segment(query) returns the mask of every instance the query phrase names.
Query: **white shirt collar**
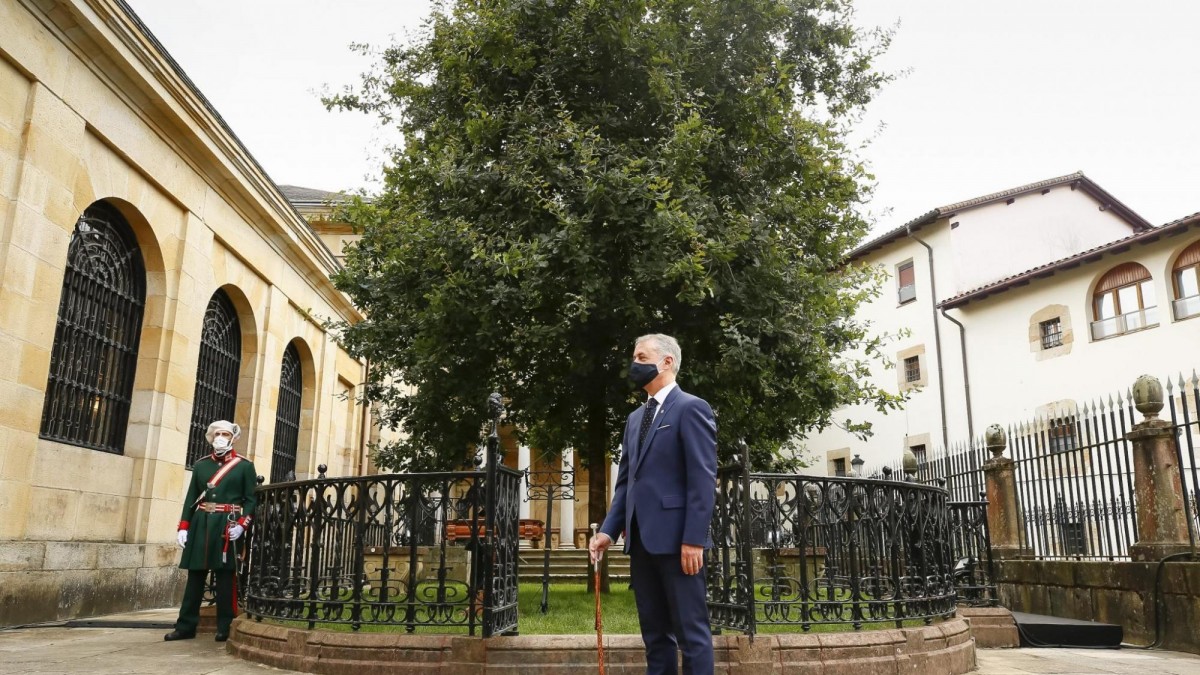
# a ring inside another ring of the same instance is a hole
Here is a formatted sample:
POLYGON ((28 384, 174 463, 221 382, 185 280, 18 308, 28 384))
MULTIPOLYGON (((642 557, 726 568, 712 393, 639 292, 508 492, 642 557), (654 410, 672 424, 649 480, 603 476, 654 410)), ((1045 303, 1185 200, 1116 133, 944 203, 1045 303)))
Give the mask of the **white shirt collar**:
POLYGON ((665 402, 668 395, 673 389, 677 387, 677 382, 672 382, 662 387, 653 397, 658 401, 657 410, 661 410, 662 406, 665 402))

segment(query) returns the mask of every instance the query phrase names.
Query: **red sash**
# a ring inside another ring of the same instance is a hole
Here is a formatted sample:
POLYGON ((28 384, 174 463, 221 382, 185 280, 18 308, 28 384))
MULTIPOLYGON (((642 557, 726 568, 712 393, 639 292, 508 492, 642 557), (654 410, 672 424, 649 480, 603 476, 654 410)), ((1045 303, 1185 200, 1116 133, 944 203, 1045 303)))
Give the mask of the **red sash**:
POLYGON ((209 489, 215 488, 219 483, 230 471, 234 466, 242 461, 241 457, 235 455, 228 461, 212 476, 207 485, 209 489))

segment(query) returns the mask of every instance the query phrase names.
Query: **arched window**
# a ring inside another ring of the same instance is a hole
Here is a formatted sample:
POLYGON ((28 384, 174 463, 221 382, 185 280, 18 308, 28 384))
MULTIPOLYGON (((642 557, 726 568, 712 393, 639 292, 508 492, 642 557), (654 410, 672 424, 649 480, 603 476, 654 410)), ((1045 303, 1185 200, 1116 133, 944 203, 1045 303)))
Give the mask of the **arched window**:
POLYGON ((282 364, 272 460, 271 481, 295 480, 295 474, 303 388, 303 375, 299 352, 292 342, 285 351, 282 364))
POLYGON ((235 308, 225 292, 218 289, 211 298, 204 317, 187 455, 188 467, 210 451, 205 436, 208 425, 215 420, 233 420, 236 411, 237 389, 241 359, 241 338, 240 325, 235 308))
POLYGON ((1156 303, 1153 283, 1149 271, 1142 265, 1130 262, 1119 265, 1105 274, 1097 285, 1093 299, 1094 320, 1091 327, 1093 339, 1097 340, 1157 325, 1156 303))
POLYGON ((118 454, 123 453, 145 300, 145 270, 141 253, 128 222, 109 203, 97 202, 88 207, 77 222, 69 246, 40 429, 41 438, 118 454))
POLYGON ((1185 249, 1176 261, 1172 273, 1175 298, 1173 305, 1175 319, 1179 320, 1200 315, 1200 240, 1185 249))

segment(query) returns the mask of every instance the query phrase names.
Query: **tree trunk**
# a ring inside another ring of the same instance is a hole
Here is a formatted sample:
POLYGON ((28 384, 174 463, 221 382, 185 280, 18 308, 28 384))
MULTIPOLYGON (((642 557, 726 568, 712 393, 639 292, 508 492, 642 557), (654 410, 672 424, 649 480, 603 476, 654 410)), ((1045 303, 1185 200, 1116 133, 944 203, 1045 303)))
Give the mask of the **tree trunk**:
MULTIPOLYGON (((588 515, 589 523, 603 524, 608 508, 608 480, 610 464, 607 445, 608 439, 604 406, 602 402, 589 408, 587 426, 587 446, 585 453, 588 469, 588 515)), ((610 555, 616 552, 615 547, 610 547, 600 566, 601 591, 607 593, 610 589, 608 570, 608 560, 610 555)), ((595 593, 595 575, 588 575, 588 593, 595 593)))

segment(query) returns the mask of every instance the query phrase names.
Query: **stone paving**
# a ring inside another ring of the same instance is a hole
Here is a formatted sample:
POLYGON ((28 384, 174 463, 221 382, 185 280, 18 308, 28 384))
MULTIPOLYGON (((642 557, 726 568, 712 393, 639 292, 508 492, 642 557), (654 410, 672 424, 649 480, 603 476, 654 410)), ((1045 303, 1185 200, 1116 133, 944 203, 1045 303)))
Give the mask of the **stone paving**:
MULTIPOLYGON (((33 673, 44 675, 62 674, 117 675, 285 675, 293 672, 241 661, 226 653, 224 644, 213 642, 211 634, 201 634, 197 639, 168 643, 161 641, 166 628, 67 628, 59 625, 0 631, 0 674, 33 673)), ((977 651, 977 675, 1200 675, 1200 656, 1182 653, 1131 649, 1113 650, 1055 649, 1012 649, 977 651)), ((123 620, 150 623, 171 623, 175 618, 175 609, 102 617, 109 621, 123 620)))

